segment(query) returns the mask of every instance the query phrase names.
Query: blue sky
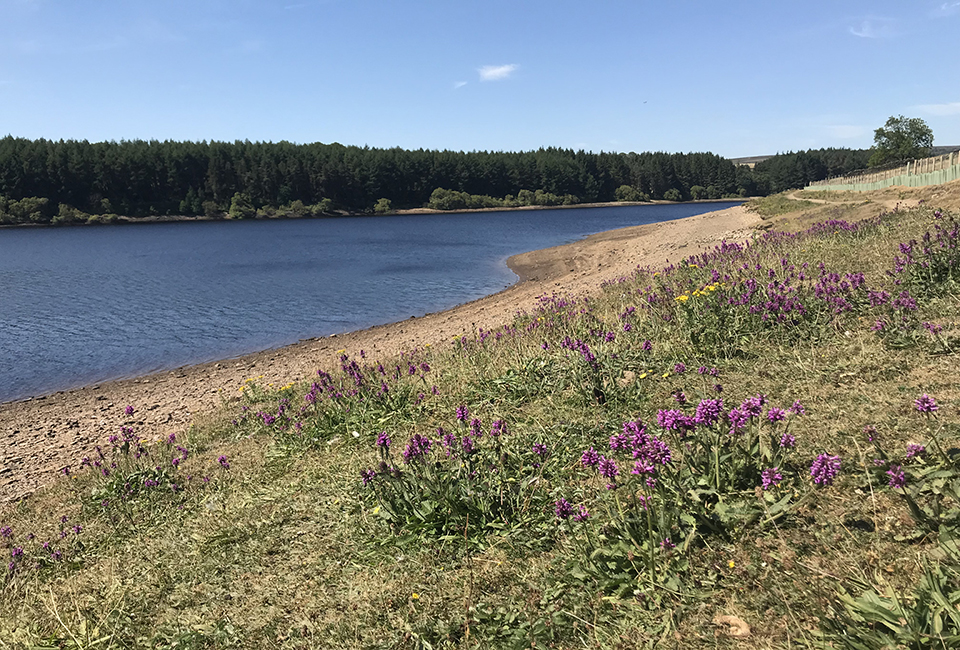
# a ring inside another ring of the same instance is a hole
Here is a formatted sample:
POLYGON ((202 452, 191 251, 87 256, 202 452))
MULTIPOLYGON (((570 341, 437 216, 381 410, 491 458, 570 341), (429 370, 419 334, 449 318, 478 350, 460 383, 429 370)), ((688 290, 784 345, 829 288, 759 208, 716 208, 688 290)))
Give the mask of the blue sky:
POLYGON ((29 138, 314 141, 376 147, 518 151, 550 146, 598 151, 709 151, 732 157, 829 146, 870 147, 875 129, 893 115, 923 118, 934 131, 935 144, 960 144, 960 0, 656 0, 96 0, 0 0, 0 133, 29 138))

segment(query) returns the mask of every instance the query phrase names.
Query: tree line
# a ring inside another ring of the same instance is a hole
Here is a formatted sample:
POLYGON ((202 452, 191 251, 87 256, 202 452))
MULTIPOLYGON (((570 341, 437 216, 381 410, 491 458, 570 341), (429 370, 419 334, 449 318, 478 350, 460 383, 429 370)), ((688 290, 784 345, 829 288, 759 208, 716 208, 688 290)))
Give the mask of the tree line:
POLYGON ((597 153, 555 148, 524 152, 462 152, 427 150, 384 149, 316 143, 134 141, 106 142, 33 140, 8 136, 0 140, 0 223, 65 223, 81 221, 111 221, 118 214, 130 217, 158 215, 202 215, 240 218, 281 215, 292 216, 366 212, 426 206, 448 209, 662 199, 675 200, 753 196, 781 190, 784 184, 812 180, 860 158, 848 149, 781 155, 750 169, 711 153, 597 153))

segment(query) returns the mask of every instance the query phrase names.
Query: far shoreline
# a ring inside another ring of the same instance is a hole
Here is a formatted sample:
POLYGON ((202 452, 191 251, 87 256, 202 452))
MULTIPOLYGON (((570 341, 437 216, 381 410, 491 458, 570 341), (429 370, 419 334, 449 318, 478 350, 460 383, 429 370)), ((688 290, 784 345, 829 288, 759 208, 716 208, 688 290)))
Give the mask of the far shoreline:
POLYGON ((641 202, 600 202, 550 206, 534 205, 528 206, 438 210, 424 207, 393 210, 384 214, 376 214, 365 212, 340 211, 319 215, 255 217, 247 219, 234 219, 226 216, 212 217, 197 215, 154 215, 142 217, 118 216, 109 222, 35 223, 0 224, 0 229, 68 228, 83 227, 105 227, 144 224, 171 223, 244 222, 263 221, 316 220, 367 217, 382 217, 416 215, 448 215, 490 212, 505 212, 539 210, 553 210, 587 208, 604 208, 638 206, 671 205, 716 203, 742 203, 758 197, 738 197, 739 198, 704 199, 685 201, 654 200, 641 202))

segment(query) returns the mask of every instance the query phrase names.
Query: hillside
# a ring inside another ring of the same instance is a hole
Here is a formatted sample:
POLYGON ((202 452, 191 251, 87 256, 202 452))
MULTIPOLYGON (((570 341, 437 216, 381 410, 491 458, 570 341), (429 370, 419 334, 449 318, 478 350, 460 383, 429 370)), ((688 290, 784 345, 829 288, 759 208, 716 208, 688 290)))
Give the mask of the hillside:
POLYGON ((97 449, 49 487, 0 511, 0 541, 10 557, 0 604, 0 638, 10 646, 389 648, 491 647, 632 648, 955 647, 960 639, 960 553, 955 538, 960 519, 958 328, 960 320, 960 182, 945 186, 862 194, 800 192, 755 201, 754 233, 707 245, 710 217, 688 222, 682 239, 643 239, 651 230, 606 235, 606 249, 580 244, 528 265, 526 275, 547 274, 546 289, 509 319, 478 320, 444 342, 394 343, 395 354, 343 345, 311 377, 289 382, 252 375, 222 394, 218 410, 195 414, 190 428, 143 438, 141 404, 116 402, 117 424, 97 449), (655 241, 669 261, 610 272, 590 251, 605 250, 614 258, 650 259, 655 241), (548 290, 564 269, 547 270, 549 259, 575 261, 579 283, 568 293, 548 290))

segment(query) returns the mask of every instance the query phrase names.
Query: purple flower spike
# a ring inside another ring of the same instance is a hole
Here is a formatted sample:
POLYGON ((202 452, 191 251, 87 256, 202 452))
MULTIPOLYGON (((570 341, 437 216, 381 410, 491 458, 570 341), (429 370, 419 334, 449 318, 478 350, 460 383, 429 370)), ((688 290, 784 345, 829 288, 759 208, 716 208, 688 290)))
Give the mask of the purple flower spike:
POLYGON ((376 476, 376 472, 372 469, 362 470, 361 475, 362 482, 364 486, 368 486, 373 480, 376 476))
POLYGON ((384 430, 377 436, 376 446, 380 448, 386 449, 390 447, 392 440, 384 430))
POLYGON ((914 444, 907 444, 906 459, 911 459, 923 456, 926 454, 926 449, 924 445, 914 444))
POLYGON ((619 473, 619 470, 615 461, 602 456, 601 457, 598 464, 598 470, 602 476, 610 480, 614 480, 619 473))
POLYGON ((592 447, 584 452, 581 457, 581 464, 585 467, 595 467, 599 464, 601 457, 599 453, 592 447))
POLYGON ((125 415, 130 416, 134 415, 134 409, 131 404, 125 407, 125 415))
POLYGON ((429 453, 432 444, 430 439, 425 437, 417 432, 409 441, 402 455, 406 463, 409 464, 420 458, 424 457, 429 453))
POLYGON ((723 399, 705 399, 700 401, 697 407, 694 420, 698 425, 711 426, 719 421, 724 408, 723 399))
POLYGON ((774 468, 764 469, 761 475, 762 484, 761 486, 764 491, 774 487, 778 486, 783 479, 778 467, 772 467, 774 468))
POLYGON ((914 404, 918 412, 925 413, 933 413, 937 411, 938 407, 934 399, 925 393, 915 400, 914 404))
POLYGON ((226 456, 224 455, 220 455, 217 460, 220 465, 223 469, 229 469, 230 465, 226 456))
POLYGON ((769 422, 774 423, 782 421, 786 418, 786 414, 784 410, 777 407, 772 407, 768 409, 766 417, 769 422))
POLYGON ((577 514, 573 516, 574 521, 578 522, 582 522, 589 518, 590 515, 588 509, 584 506, 580 504, 577 514))
POLYGON ((469 411, 465 404, 457 407, 456 413, 456 417, 458 421, 465 422, 469 416, 469 411))
POLYGON ((573 506, 565 499, 562 498, 555 502, 555 514, 558 519, 568 519, 573 513, 573 506))
POLYGON ((795 437, 788 433, 784 433, 781 438, 779 444, 780 448, 790 449, 794 448, 796 444, 795 437))
POLYGON ((833 481, 840 471, 841 461, 839 456, 833 456, 826 454, 820 454, 813 462, 810 469, 810 474, 815 484, 823 486, 831 485, 833 481))
POLYGON ((900 465, 891 465, 889 469, 885 472, 889 477, 888 486, 894 488, 904 488, 906 484, 906 480, 905 473, 900 465))

